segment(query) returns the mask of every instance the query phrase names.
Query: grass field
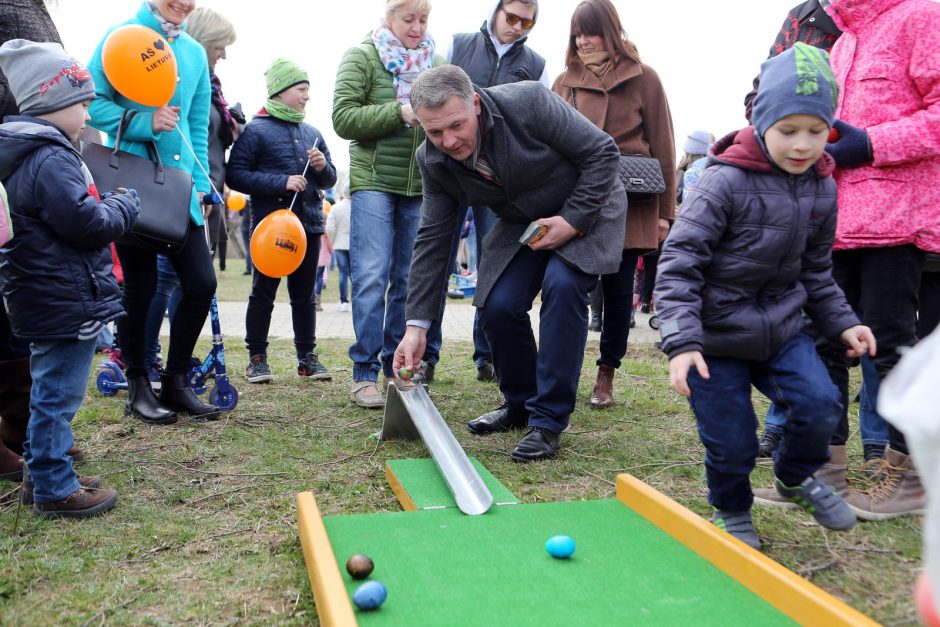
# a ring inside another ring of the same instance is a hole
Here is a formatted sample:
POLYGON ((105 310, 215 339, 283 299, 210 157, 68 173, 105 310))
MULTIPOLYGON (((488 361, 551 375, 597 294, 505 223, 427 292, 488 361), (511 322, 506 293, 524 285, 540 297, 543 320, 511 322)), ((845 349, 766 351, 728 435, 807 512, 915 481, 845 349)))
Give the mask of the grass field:
MULTIPOLYGON (((195 424, 186 419, 170 427, 150 427, 122 416, 124 393, 106 399, 92 387, 74 424, 78 442, 88 455, 79 472, 99 475, 122 495, 117 509, 101 518, 78 522, 42 522, 17 505, 17 484, 0 483, 0 625, 184 624, 189 625, 305 625, 318 622, 296 531, 294 494, 314 489, 324 515, 399 510, 382 472, 385 460, 427 456, 422 444, 382 443, 371 436, 380 429, 381 411, 357 409, 347 399, 351 372, 344 340, 322 340, 321 360, 334 371, 333 382, 312 382, 294 376, 293 345, 284 339, 273 342, 269 357, 278 380, 266 386, 249 386, 242 377, 247 358, 239 338, 230 338, 226 353, 240 397, 238 408, 215 423, 195 424)), ((577 409, 558 460, 530 465, 513 464, 508 455, 519 435, 471 436, 462 423, 500 404, 496 386, 475 382, 469 342, 447 342, 430 395, 462 445, 524 502, 611 498, 615 474, 628 471, 700 514, 707 515, 702 452, 686 402, 668 390, 666 359, 649 345, 634 346, 615 380, 616 406, 603 412, 587 410, 597 346, 589 342, 577 409)), ((827 532, 798 511, 755 509, 755 522, 769 555, 886 625, 915 624, 910 592, 921 558, 921 520, 916 518, 861 524, 848 533, 827 532)), ((248 277, 240 277, 243 262, 232 259, 220 285, 220 298, 244 300, 248 277)), ((858 469, 862 461, 855 419, 851 439, 850 468, 858 469)), ((755 486, 770 485, 771 470, 761 465, 752 476, 755 486)), ((324 300, 336 300, 334 274, 324 300)))

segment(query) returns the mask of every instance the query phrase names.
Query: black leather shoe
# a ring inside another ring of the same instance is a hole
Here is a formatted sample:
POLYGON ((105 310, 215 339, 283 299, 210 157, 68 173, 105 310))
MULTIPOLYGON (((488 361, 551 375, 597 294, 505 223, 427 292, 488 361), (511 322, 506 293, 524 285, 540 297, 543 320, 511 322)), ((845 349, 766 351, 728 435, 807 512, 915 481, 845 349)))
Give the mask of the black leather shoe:
POLYGON ((477 367, 477 381, 488 382, 492 382, 497 380, 497 377, 493 363, 486 362, 477 367))
POLYGON ((160 395, 160 402, 176 410, 188 414, 193 420, 215 420, 219 418, 219 407, 201 402, 190 386, 187 375, 183 374, 175 374, 161 373, 160 377, 162 384, 160 395))
POLYGON ((528 421, 527 413, 510 408, 507 402, 496 409, 468 422, 467 425, 470 432, 479 435, 525 428, 528 421))
POLYGON ((559 448, 559 434, 539 427, 531 427, 511 454, 513 461, 527 462, 553 458, 559 448))
POLYGON ((143 375, 128 380, 128 399, 125 403, 125 415, 135 417, 148 424, 157 425, 165 425, 177 422, 177 415, 174 411, 160 403, 154 393, 147 375, 143 375))

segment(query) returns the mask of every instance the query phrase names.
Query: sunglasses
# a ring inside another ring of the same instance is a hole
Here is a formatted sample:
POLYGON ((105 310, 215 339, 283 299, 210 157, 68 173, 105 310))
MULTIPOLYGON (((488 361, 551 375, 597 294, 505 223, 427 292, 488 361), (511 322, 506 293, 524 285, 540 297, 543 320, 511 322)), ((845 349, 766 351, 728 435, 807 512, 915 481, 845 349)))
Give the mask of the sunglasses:
POLYGON ((532 29, 535 23, 535 19, 524 18, 518 15, 511 13, 504 8, 502 8, 505 15, 506 21, 509 25, 514 26, 521 22, 521 28, 524 30, 528 30, 532 29))

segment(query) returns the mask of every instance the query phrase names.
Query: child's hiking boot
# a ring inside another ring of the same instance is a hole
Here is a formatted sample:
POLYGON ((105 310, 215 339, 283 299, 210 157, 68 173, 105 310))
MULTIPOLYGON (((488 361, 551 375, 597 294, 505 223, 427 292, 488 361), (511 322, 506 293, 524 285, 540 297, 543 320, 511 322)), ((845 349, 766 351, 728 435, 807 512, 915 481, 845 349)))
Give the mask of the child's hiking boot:
MULTIPOLYGON (((34 503, 33 493, 34 489, 33 481, 28 477, 23 484, 21 492, 21 503, 25 505, 30 505, 34 503)), ((100 488, 101 484, 101 478, 97 476, 80 476, 76 478, 82 488, 100 488)))
POLYGON ((50 519, 65 518, 86 518, 96 516, 108 511, 114 507, 118 500, 118 493, 112 489, 88 488, 81 487, 61 501, 46 503, 33 503, 33 513, 41 517, 50 519))
POLYGON ((319 361, 317 352, 309 352, 303 359, 298 361, 297 373, 299 376, 311 378, 317 380, 332 380, 332 375, 328 369, 319 361))
POLYGON ((261 354, 251 356, 249 364, 246 369, 246 377, 249 383, 264 383, 272 381, 274 377, 266 360, 266 355, 261 354))
POLYGON ((815 476, 810 476, 799 485, 791 487, 783 484, 779 479, 775 480, 775 486, 780 495, 794 503, 812 515, 820 525, 832 530, 848 530, 855 526, 857 520, 855 514, 843 498, 830 486, 815 476))
POLYGON ((723 530, 752 548, 756 550, 761 550, 761 542, 753 525, 750 511, 737 511, 715 510, 711 521, 719 528, 723 530))
POLYGON ((758 457, 770 458, 778 447, 782 439, 782 433, 774 430, 765 430, 759 439, 759 450, 758 457))
POLYGON ((863 520, 884 520, 904 515, 918 515, 926 513, 926 503, 925 492, 918 473, 909 455, 902 454, 888 446, 878 481, 872 488, 865 492, 851 493, 847 499, 849 506, 863 520))

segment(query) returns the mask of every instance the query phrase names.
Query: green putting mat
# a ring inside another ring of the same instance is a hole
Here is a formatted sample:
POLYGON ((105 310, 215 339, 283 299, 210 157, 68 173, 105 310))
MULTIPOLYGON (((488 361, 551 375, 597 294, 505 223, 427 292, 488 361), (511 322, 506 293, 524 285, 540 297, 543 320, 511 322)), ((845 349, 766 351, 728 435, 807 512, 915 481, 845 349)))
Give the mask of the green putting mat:
MULTIPOLYGON (((419 510, 446 508, 456 508, 456 503, 441 473, 432 458, 389 460, 387 464, 412 501, 419 510)), ((518 499, 475 458, 470 456, 470 460, 494 498, 493 505, 501 505, 518 504, 518 499)))
POLYGON ((354 552, 372 556, 376 566, 371 578, 388 586, 388 599, 377 612, 356 612, 361 625, 539 625, 724 625, 748 623, 756 626, 794 624, 790 619, 617 500, 599 500, 494 507, 486 515, 471 517, 452 509, 325 517, 324 522, 350 597, 360 583, 345 572, 345 562, 354 552), (546 539, 557 534, 569 534, 578 545, 570 560, 555 560, 544 549, 546 539))

